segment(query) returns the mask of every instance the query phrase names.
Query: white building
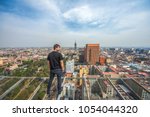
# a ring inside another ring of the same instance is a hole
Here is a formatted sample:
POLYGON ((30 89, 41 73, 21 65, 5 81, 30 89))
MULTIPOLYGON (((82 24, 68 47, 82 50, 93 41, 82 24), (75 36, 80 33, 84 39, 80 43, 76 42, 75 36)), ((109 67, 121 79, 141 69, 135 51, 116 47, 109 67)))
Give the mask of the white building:
POLYGON ((74 59, 66 61, 66 73, 73 73, 74 71, 74 59))

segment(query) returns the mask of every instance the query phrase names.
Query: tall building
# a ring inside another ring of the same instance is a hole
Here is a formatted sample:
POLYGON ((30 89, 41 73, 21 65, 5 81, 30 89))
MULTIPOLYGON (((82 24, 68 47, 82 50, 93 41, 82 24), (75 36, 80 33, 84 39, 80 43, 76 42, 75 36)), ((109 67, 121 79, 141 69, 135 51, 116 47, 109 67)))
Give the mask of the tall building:
POLYGON ((79 54, 80 52, 79 57, 79 61, 80 63, 84 63, 84 48, 83 50, 79 50, 79 54))
POLYGON ((135 79, 123 79, 124 83, 126 83, 127 86, 131 88, 138 97, 140 99, 146 100, 150 100, 150 90, 146 88, 150 87, 149 86, 148 84, 147 86, 148 82, 147 79, 138 78, 140 79, 136 78, 133 78, 135 79))
POLYGON ((99 60, 100 48, 99 44, 86 44, 86 47, 84 51, 84 59, 87 64, 94 65, 98 62, 99 62, 99 60))
MULTIPOLYGON (((86 67, 81 66, 79 72, 79 77, 83 77, 83 74, 86 75, 90 74, 89 73, 89 69, 90 68, 86 67)), ((80 79, 79 84, 80 85, 82 85, 82 79, 80 79)))
POLYGON ((111 84, 106 80, 100 79, 98 81, 101 86, 101 87, 103 91, 103 93, 106 93, 104 94, 103 95, 104 98, 108 97, 108 98, 113 96, 114 94, 114 90, 112 86, 113 85, 109 85, 111 84))
POLYGON ((63 96, 64 96, 70 100, 74 100, 75 96, 75 92, 76 88, 74 84, 68 83, 67 82, 64 86, 63 92, 63 96))
POLYGON ((74 47, 75 52, 77 49, 77 44, 75 40, 74 47))

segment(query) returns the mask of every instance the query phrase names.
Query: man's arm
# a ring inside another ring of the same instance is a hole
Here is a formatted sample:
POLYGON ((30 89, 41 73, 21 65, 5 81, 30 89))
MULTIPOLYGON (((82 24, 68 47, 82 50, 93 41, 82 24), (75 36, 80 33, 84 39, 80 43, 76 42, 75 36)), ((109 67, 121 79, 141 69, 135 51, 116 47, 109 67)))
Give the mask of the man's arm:
POLYGON ((49 54, 48 53, 47 59, 48 66, 49 68, 49 72, 50 70, 50 63, 49 58, 49 54))
POLYGON ((50 69, 50 61, 48 61, 49 71, 50 69))
POLYGON ((63 73, 65 69, 64 68, 64 64, 63 60, 60 60, 60 62, 63 73))

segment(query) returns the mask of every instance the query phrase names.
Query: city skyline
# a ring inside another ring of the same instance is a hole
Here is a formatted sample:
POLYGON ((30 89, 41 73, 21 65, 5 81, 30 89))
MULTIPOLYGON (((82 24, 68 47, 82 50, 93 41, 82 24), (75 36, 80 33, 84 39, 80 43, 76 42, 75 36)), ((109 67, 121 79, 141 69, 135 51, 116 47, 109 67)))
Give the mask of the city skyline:
POLYGON ((84 47, 85 44, 90 43, 99 43, 101 47, 150 47, 150 25, 149 21, 150 17, 150 0, 113 0, 115 1, 108 0, 104 1, 100 0, 99 1, 93 0, 74 0, 70 1, 64 0, 38 0, 38 2, 35 0, 21 0, 23 1, 15 0, 1 0, 0 3, 0 26, 1 24, 0 31, 0 48, 7 47, 52 47, 54 43, 58 43, 62 45, 62 47, 69 47, 74 45, 75 41, 77 42, 77 47, 84 47))

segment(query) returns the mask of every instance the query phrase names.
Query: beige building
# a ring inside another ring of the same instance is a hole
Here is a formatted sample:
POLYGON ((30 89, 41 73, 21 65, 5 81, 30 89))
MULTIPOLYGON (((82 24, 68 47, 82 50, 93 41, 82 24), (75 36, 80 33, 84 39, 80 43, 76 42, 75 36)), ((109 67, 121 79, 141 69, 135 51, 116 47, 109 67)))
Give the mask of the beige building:
POLYGON ((106 61, 107 64, 111 64, 113 62, 111 58, 107 58, 106 61))
POLYGON ((0 66, 4 65, 3 64, 3 59, 0 58, 0 66))

